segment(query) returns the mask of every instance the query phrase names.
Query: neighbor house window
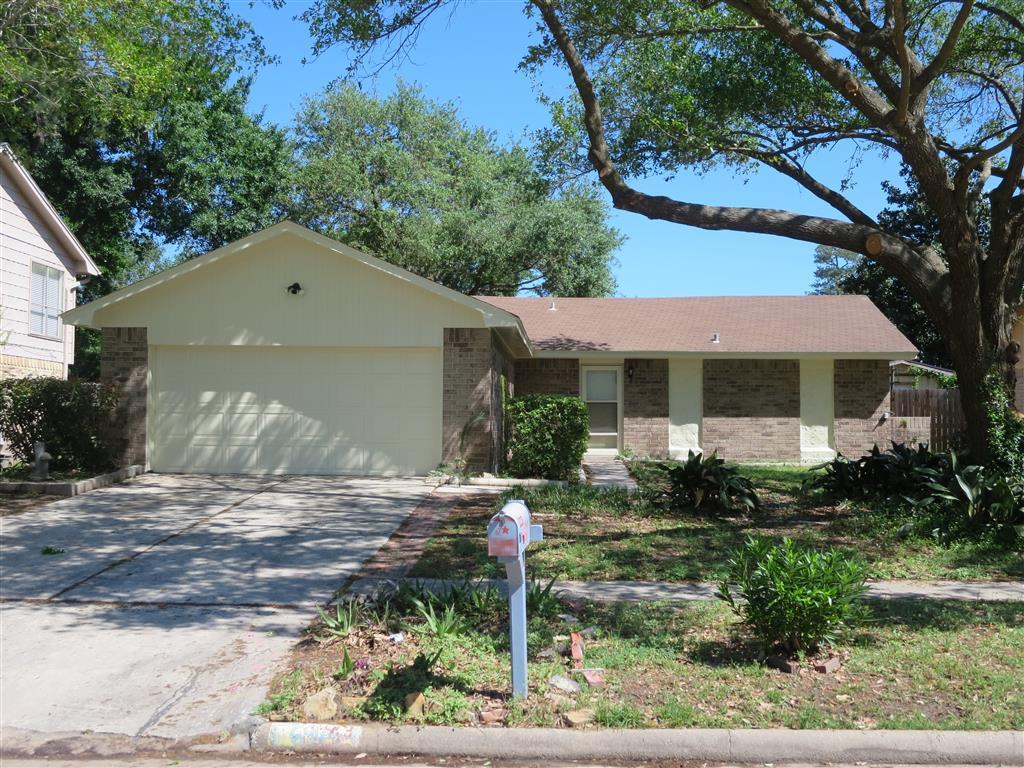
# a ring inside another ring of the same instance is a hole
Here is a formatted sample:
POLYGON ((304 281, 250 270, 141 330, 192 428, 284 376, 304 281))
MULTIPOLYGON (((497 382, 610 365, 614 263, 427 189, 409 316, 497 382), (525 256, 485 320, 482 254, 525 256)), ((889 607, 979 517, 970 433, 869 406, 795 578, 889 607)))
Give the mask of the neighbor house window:
POLYGON ((41 263, 33 263, 31 279, 31 302, 29 331, 33 334, 57 339, 61 338, 62 325, 59 316, 62 311, 62 274, 59 270, 41 263))

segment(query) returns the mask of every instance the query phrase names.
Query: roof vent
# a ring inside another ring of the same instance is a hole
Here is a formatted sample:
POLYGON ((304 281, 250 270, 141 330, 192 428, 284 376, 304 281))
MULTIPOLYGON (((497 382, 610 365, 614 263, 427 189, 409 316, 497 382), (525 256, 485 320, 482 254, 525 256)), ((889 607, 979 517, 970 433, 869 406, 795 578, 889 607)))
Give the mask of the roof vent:
POLYGON ((720 342, 720 334, 716 332, 712 334, 711 339, 711 343, 715 344, 719 344, 720 342))
POLYGON ((554 298, 552 298, 550 302, 549 308, 549 311, 557 311, 557 308, 556 303, 554 298))

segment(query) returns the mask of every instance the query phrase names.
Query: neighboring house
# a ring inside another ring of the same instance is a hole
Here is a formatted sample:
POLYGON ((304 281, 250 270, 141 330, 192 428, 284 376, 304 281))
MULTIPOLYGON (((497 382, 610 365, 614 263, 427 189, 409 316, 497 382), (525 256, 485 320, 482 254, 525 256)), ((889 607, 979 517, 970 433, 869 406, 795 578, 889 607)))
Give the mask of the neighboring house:
POLYGON ((75 288, 80 280, 99 274, 99 270, 31 177, 18 161, 7 144, 0 143, 0 343, 0 378, 47 376, 66 378, 69 365, 74 361, 74 335, 60 320, 61 313, 76 306, 75 288))
POLYGON ((897 360, 890 363, 892 387, 895 390, 929 390, 948 389, 951 382, 955 382, 955 374, 953 370, 910 360, 897 360))
POLYGON ((867 298, 854 296, 649 299, 488 298, 462 295, 287 221, 64 314, 67 323, 103 329, 102 376, 121 385, 130 437, 125 462, 148 462, 153 470, 175 472, 421 474, 462 457, 475 469, 495 469, 503 454, 503 394, 540 392, 582 396, 590 408, 593 451, 679 456, 689 449, 714 450, 734 460, 816 461, 839 450, 852 455, 889 439, 889 361, 914 357, 916 350, 867 298))

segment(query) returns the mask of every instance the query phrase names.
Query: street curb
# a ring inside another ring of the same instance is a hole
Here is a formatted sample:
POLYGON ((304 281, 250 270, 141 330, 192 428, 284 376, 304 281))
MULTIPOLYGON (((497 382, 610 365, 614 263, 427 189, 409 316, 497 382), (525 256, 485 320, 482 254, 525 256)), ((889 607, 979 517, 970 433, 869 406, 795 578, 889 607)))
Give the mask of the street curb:
POLYGON ((827 763, 970 764, 1024 766, 1024 731, 880 731, 828 730, 802 731, 778 729, 650 729, 644 730, 600 729, 580 731, 538 728, 455 728, 435 726, 386 726, 272 722, 259 725, 251 735, 252 750, 278 752, 390 755, 403 754, 467 756, 492 759, 629 760, 699 760, 713 762, 780 763, 827 763))

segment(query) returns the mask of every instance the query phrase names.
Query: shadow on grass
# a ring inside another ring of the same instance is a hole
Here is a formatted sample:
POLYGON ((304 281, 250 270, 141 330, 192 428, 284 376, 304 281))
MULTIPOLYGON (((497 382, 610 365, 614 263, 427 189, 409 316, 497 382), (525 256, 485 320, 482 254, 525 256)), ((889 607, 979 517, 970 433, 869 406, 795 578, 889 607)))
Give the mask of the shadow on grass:
POLYGON ((410 694, 421 693, 430 688, 450 688, 463 693, 469 692, 470 688, 460 679, 447 675, 434 673, 433 668, 440 654, 430 657, 421 653, 408 665, 390 667, 363 704, 362 709, 373 718, 393 720, 401 717, 406 710, 406 697, 410 694))
POLYGON ((912 630, 932 629, 946 631, 957 630, 972 626, 1019 627, 1024 620, 1024 603, 920 599, 866 600, 866 628, 873 626, 899 626, 912 630))

